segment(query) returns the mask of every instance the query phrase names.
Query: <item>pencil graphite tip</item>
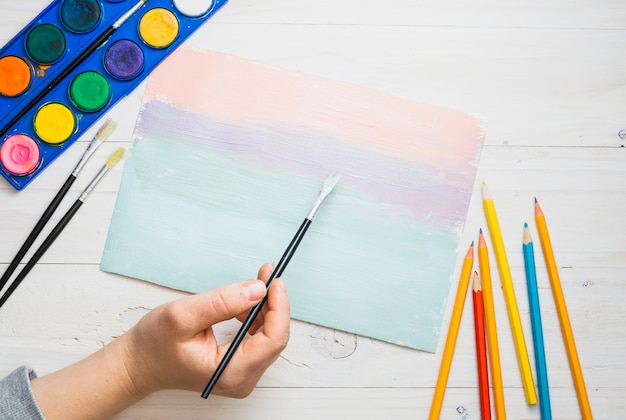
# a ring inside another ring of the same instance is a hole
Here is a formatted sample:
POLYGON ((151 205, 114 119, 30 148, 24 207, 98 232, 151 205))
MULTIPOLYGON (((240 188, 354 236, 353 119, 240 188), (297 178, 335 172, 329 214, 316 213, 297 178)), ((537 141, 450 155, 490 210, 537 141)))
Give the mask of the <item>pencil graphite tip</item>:
POLYGON ((475 241, 472 241, 467 252, 465 256, 466 260, 468 258, 473 258, 474 242, 475 241))
POLYGON ((479 249, 481 247, 486 247, 486 242, 481 228, 479 235, 478 244, 479 249))
POLYGON ((94 139, 99 140, 97 141, 103 142, 114 132, 117 127, 117 123, 112 119, 107 119, 100 129, 97 132, 94 137, 94 139))
POLYGON ((536 198, 535 201, 535 206, 534 204, 535 210, 535 215, 536 217, 541 216, 543 216, 543 212, 536 198))
POLYGON ((114 166, 124 157, 125 153, 125 149, 124 148, 120 148, 111 154, 106 163, 106 167, 110 169, 114 166))
POLYGON ((527 223, 524 223, 523 236, 523 244, 525 244, 525 245, 532 242, 532 237, 530 233, 530 230, 527 223))
POLYGON ((481 291, 482 289, 482 284, 479 276, 477 271, 474 271, 473 282, 472 286, 474 291, 481 291))

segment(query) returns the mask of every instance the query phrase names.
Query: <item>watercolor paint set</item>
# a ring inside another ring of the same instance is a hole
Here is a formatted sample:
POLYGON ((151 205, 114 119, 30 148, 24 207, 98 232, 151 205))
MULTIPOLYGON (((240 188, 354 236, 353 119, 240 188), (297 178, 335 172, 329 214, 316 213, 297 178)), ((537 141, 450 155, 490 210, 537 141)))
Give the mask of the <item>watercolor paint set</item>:
POLYGON ((55 0, 0 50, 0 172, 16 190, 22 190, 105 113, 140 84, 154 68, 225 4, 227 0, 55 0))

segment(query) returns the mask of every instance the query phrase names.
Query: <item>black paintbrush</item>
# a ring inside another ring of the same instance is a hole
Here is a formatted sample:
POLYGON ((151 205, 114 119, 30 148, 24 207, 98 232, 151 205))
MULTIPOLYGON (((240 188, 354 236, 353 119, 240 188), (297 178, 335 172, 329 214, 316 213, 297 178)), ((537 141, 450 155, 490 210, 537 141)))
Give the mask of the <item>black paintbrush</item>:
MULTIPOLYGON (((339 175, 333 175, 325 181, 309 213, 303 222, 284 253, 271 276, 267 282, 266 285, 268 291, 274 279, 281 276, 298 247, 320 206, 336 185, 339 179, 339 175)), ((233 340, 225 355, 207 385, 201 396, 206 399, 214 388, 227 365, 231 359, 267 300, 267 296, 252 309, 244 321, 239 331, 233 340)))
POLYGON ((0 279, 0 292, 2 290, 15 270, 47 223, 67 193, 85 164, 102 143, 106 140, 115 129, 117 124, 113 120, 108 119, 97 132, 82 156, 80 160, 71 174, 57 193, 44 212, 0 279))
POLYGON ((24 117, 27 112, 31 109, 51 91, 55 87, 72 72, 96 50, 108 41, 108 40, 124 22, 125 22, 149 0, 141 0, 117 20, 98 37, 75 59, 64 69, 38 94, 11 119, 0 131, 0 137, 7 133, 10 128, 24 117))
POLYGON ((125 153, 125 149, 120 148, 111 155, 107 161, 81 195, 53 229, 21 271, 0 298, 0 308, 3 305, 51 245, 64 229, 99 182, 112 167, 121 160, 125 153))

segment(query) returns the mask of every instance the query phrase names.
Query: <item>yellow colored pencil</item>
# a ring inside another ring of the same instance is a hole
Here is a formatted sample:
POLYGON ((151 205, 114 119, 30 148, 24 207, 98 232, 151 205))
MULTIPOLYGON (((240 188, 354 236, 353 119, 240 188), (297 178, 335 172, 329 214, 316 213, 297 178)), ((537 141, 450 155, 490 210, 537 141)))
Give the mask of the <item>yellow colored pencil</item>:
POLYGON ((563 293, 549 234, 544 214, 535 198, 535 219, 550 282, 557 312, 561 328, 576 392, 581 413, 584 420, 593 419, 584 380, 577 352, 573 334, 563 293))
POLYGON ((493 200, 484 181, 482 187, 484 209, 491 238, 502 285, 510 324, 523 386, 527 403, 532 405, 537 403, 537 396, 527 349, 516 299, 508 262, 493 200))
POLYGON ((431 420, 435 420, 439 418, 450 369, 455 346, 466 296, 469 286, 474 258, 474 243, 472 242, 464 259, 450 322, 441 362, 439 373, 432 402, 429 418, 431 420))
POLYGON ((485 316, 485 321, 488 349, 488 353, 490 362, 492 383, 494 401, 495 415, 497 420, 506 420, 506 415, 505 404, 500 359, 496 323, 496 316, 494 306, 490 269, 488 251, 485 239, 481 228, 479 235, 478 246, 478 255, 480 274, 482 281, 482 286, 485 316))

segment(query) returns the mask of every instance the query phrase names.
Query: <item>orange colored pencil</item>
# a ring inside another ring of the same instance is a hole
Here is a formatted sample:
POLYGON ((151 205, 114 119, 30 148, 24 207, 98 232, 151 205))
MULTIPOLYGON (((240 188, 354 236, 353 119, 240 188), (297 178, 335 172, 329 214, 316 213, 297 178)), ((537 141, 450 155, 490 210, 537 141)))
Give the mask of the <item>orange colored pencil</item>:
POLYGON ((472 267, 474 259, 474 246, 473 241, 464 259, 454 304, 447 336, 442 357, 440 368, 429 416, 429 420, 435 420, 439 418, 448 378, 462 314, 471 276, 472 267))
POLYGON ((496 317, 493 298, 488 250, 483 233, 481 228, 478 243, 478 256, 483 296, 489 360, 491 369, 491 376, 493 391, 495 418, 498 420, 506 420, 506 414, 503 385, 497 334, 496 317))
POLYGON ((575 343, 572 329, 563 293, 556 263, 544 214, 536 199, 535 200, 535 219, 543 253, 559 320, 562 332, 566 350, 581 413, 583 419, 588 420, 593 418, 575 343))
POLYGON ((487 361, 487 354, 485 336, 485 329, 484 308, 482 288, 481 282, 477 272, 474 272, 473 285, 473 298, 474 320, 476 348, 478 377, 481 417, 482 420, 491 419, 488 372, 487 361))

